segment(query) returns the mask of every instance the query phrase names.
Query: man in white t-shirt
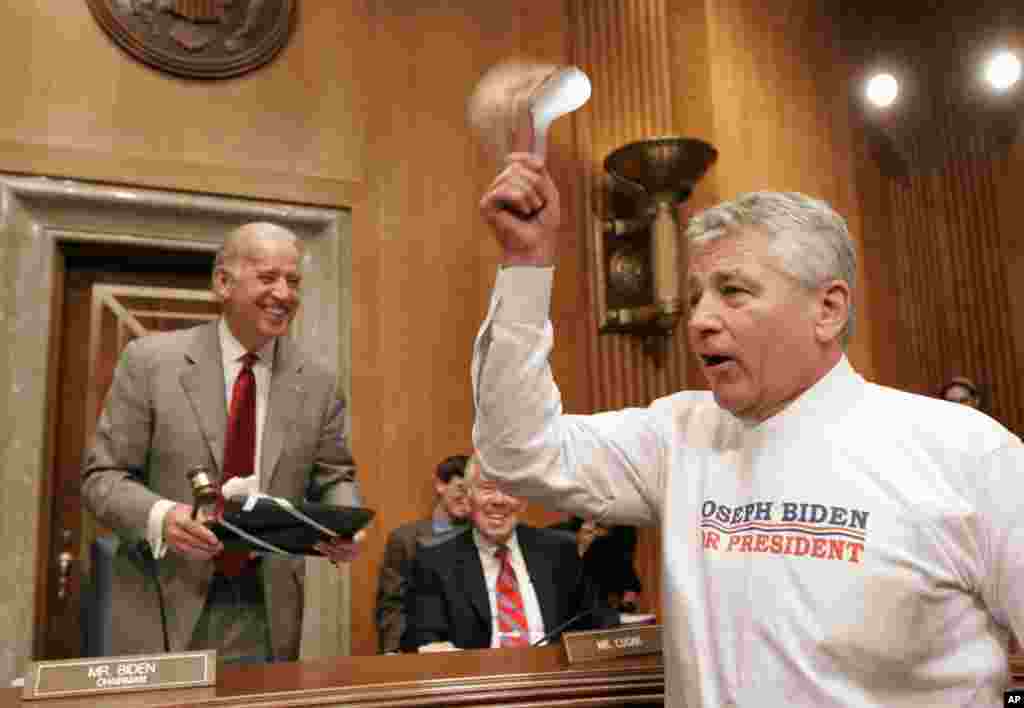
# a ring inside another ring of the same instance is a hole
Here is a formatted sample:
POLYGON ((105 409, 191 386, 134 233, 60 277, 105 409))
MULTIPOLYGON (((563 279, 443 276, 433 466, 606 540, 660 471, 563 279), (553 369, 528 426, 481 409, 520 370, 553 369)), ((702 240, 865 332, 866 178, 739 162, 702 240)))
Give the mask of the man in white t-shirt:
POLYGON ((655 401, 648 407, 585 416, 564 414, 548 361, 553 342, 549 311, 560 215, 559 194, 541 160, 514 153, 479 204, 503 251, 490 308, 477 339, 472 372, 477 413, 473 438, 485 472, 517 494, 608 523, 661 525, 666 706, 992 706, 1000 702, 1007 677, 1007 644, 1012 630, 1024 631, 1024 527, 1020 508, 1024 453, 1019 438, 974 409, 869 384, 853 370, 844 353, 854 320, 855 255, 844 220, 825 203, 794 193, 754 193, 710 209, 693 219, 686 233, 690 249, 685 330, 712 391, 683 391, 655 401))

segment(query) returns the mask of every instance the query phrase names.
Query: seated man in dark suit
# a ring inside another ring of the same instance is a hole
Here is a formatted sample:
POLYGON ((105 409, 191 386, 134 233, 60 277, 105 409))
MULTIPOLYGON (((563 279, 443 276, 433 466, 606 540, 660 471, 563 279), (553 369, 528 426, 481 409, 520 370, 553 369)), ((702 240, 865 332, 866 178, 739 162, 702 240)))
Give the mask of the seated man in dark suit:
POLYGON ((378 653, 398 652, 405 621, 403 607, 403 599, 408 583, 408 568, 419 547, 435 544, 467 529, 470 510, 464 477, 467 468, 476 464, 475 460, 464 455, 455 455, 447 458, 438 465, 433 476, 437 502, 430 517, 399 526, 389 534, 380 568, 375 615, 378 633, 378 653))
POLYGON ((473 530, 431 547, 420 549, 410 565, 409 582, 405 603, 407 623, 400 646, 405 651, 527 646, 562 628, 574 630, 614 625, 618 616, 602 602, 589 576, 585 574, 574 540, 560 532, 518 524, 518 520, 527 503, 504 492, 496 482, 481 479, 478 465, 466 471, 473 530))

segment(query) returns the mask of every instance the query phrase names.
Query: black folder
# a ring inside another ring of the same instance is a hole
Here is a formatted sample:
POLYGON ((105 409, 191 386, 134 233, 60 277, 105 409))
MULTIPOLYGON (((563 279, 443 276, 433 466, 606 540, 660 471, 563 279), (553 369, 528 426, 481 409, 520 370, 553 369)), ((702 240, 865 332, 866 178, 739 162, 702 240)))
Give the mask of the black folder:
MULTIPOLYGON (((304 555, 322 555, 312 547, 318 542, 331 540, 331 536, 320 529, 293 514, 272 498, 260 497, 250 509, 244 509, 246 499, 229 499, 224 502, 224 520, 249 535, 286 553, 304 555)), ((293 508, 319 525, 332 531, 342 538, 349 539, 372 519, 376 512, 367 508, 343 506, 309 502, 292 502, 293 508)), ((222 543, 226 550, 244 550, 274 552, 243 537, 218 521, 206 523, 222 543)))

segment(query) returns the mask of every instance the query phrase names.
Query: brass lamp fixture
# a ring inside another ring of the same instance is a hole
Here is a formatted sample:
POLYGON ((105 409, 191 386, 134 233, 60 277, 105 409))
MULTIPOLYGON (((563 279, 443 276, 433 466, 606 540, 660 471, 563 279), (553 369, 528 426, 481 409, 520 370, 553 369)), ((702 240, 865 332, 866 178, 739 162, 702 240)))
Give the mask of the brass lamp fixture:
POLYGON ((718 150, 702 140, 679 137, 661 137, 632 142, 616 149, 604 160, 604 167, 612 178, 608 192, 607 215, 596 237, 595 248, 600 332, 626 332, 644 335, 668 335, 673 331, 682 314, 681 283, 681 237, 677 214, 678 206, 688 198, 696 184, 718 157, 718 150))

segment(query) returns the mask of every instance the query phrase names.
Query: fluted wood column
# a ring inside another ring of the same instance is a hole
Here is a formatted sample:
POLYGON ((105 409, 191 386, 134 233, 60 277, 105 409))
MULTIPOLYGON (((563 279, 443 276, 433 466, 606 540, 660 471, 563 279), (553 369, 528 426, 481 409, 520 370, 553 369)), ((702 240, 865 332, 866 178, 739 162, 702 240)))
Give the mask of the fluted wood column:
MULTIPOLYGON (((687 3, 670 0, 568 0, 573 45, 572 60, 591 77, 594 91, 590 104, 577 114, 577 148, 583 169, 583 193, 578 226, 582 243, 589 302, 597 302, 592 251, 595 232, 601 230, 603 160, 612 150, 632 141, 666 135, 685 135, 710 141, 711 119, 707 56, 707 29, 703 3, 687 3)), ((588 312, 590 339, 591 398, 595 411, 647 405, 655 399, 686 387, 692 378, 684 323, 680 324, 670 338, 643 340, 632 335, 614 334, 598 335, 598 316, 592 306, 588 312)), ((640 532, 636 565, 644 586, 644 609, 657 610, 660 605, 660 538, 656 529, 640 532)), ((709 203, 711 177, 706 177, 682 209, 682 219, 695 208, 709 203)))
MULTIPOLYGON (((677 3, 667 0, 569 0, 569 16, 572 23, 573 61, 591 77, 595 93, 587 107, 578 114, 577 145, 584 169, 584 199, 580 216, 580 237, 586 244, 589 301, 596 302, 591 251, 595 232, 601 229, 603 160, 612 150, 626 143, 650 137, 681 134, 710 140, 710 95, 707 89, 707 35, 703 4, 677 3)), ((663 341, 618 334, 597 336, 598 316, 591 307, 589 315, 593 335, 589 355, 593 366, 592 399, 595 410, 648 405, 652 400, 684 388, 688 383, 688 354, 684 325, 680 325, 671 337, 663 341)), ((683 218, 702 200, 703 182, 696 196, 683 206, 683 218)))

